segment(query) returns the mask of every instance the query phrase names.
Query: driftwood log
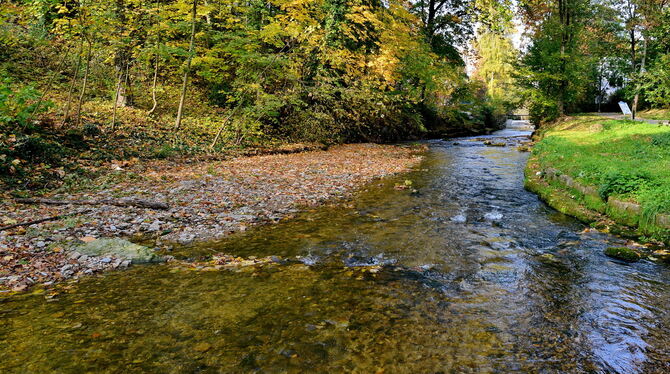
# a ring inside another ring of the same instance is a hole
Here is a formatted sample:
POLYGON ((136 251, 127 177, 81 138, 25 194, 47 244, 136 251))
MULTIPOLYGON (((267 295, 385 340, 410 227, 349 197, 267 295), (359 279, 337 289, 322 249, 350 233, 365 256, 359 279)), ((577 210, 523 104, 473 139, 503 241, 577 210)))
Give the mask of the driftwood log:
POLYGON ((14 224, 8 226, 0 227, 0 231, 3 231, 24 226, 29 226, 40 223, 50 221, 57 220, 72 216, 89 213, 93 210, 87 209, 81 211, 53 216, 35 220, 14 224))
POLYGON ((20 198, 15 200, 17 203, 28 204, 62 205, 111 205, 123 207, 136 207, 161 210, 165 210, 169 209, 169 205, 165 203, 161 202, 139 199, 134 199, 130 198, 124 199, 111 199, 89 200, 56 200, 40 198, 20 198))

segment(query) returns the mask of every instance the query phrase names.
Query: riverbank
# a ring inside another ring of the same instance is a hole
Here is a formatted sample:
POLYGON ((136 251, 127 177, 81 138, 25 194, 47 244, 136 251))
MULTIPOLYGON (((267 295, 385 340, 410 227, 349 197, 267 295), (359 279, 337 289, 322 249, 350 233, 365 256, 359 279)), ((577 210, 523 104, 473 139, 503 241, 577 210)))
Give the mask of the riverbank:
POLYGON ((551 206, 562 212, 576 217, 585 222, 623 234, 649 241, 662 241, 667 243, 670 235, 670 127, 661 125, 619 120, 613 120, 595 116, 577 116, 563 119, 540 130, 536 136, 538 141, 526 169, 526 188, 536 193, 551 206))
POLYGON ((169 209, 150 209, 134 206, 118 206, 107 204, 82 207, 75 205, 31 205, 19 204, 7 194, 2 196, 0 222, 2 226, 84 211, 66 218, 29 226, 0 231, 0 289, 20 291, 33 284, 50 283, 129 264, 113 256, 99 258, 73 255, 68 249, 72 243, 92 242, 101 238, 112 237, 133 238, 152 243, 159 247, 168 247, 176 243, 183 245, 196 241, 217 239, 262 223, 275 222, 290 216, 303 208, 348 196, 358 188, 374 179, 409 170, 420 162, 423 147, 367 144, 335 146, 328 150, 238 158, 226 161, 164 160, 108 165, 110 171, 91 181, 85 189, 42 196, 50 199, 79 201, 141 199, 167 204, 169 209))
POLYGON ((647 109, 649 110, 645 110, 638 113, 639 117, 652 120, 665 120, 670 121, 670 109, 647 109))

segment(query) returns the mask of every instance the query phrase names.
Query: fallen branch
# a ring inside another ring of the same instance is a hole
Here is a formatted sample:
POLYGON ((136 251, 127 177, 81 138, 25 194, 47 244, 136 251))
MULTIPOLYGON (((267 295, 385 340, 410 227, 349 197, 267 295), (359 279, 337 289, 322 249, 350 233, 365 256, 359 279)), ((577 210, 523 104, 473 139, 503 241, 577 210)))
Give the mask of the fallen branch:
POLYGON ((59 215, 44 218, 36 220, 20 223, 2 227, 0 227, 0 231, 10 230, 11 229, 24 226, 29 226, 49 221, 57 220, 81 214, 85 214, 91 212, 91 209, 87 209, 81 211, 59 215))
POLYGON ((40 198, 20 198, 15 200, 17 203, 28 204, 64 205, 111 205, 123 207, 127 207, 131 206, 136 207, 152 209, 165 210, 169 209, 169 205, 165 203, 140 199, 112 199, 90 200, 55 200, 40 198))

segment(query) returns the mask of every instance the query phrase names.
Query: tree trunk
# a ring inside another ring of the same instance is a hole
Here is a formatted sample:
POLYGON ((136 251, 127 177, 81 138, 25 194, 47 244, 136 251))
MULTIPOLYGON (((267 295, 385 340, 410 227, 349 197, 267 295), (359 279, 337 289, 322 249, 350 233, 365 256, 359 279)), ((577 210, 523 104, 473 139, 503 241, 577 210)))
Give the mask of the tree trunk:
POLYGON ((603 75, 604 67, 601 60, 598 65, 598 82, 597 103, 597 108, 599 114, 601 111, 601 105, 604 98, 603 91, 603 75))
MULTIPOLYGON (((205 15, 206 21, 209 26, 210 24, 211 26, 212 22, 209 10, 205 15)), ((208 4, 208 1, 206 0, 204 0, 204 4, 207 8, 208 4)))
POLYGON ((560 67, 560 73, 561 73, 559 85, 559 92, 558 111, 560 116, 565 115, 565 99, 568 83, 565 76, 567 68, 566 59, 566 47, 571 38, 570 35, 570 27, 569 4, 567 4, 568 0, 558 0, 559 16, 561 26, 560 49, 561 58, 560 67))
POLYGON ((159 68, 159 56, 157 52, 156 57, 156 59, 154 68, 154 72, 152 86, 152 100, 153 104, 151 109, 148 112, 148 114, 152 114, 155 110, 157 107, 156 90, 157 84, 157 80, 159 68))
POLYGON ((49 221, 58 220, 76 215, 85 214, 93 211, 90 209, 81 210, 76 212, 65 214, 57 215, 35 220, 19 223, 3 227, 0 227, 0 231, 10 230, 14 228, 21 227, 29 226, 49 221))
MULTIPOLYGON (((643 43, 643 52, 642 59, 640 67, 640 73, 643 73, 645 69, 647 53, 647 38, 644 38, 643 43)), ((632 118, 635 119, 637 115, 637 110, 639 99, 639 87, 638 87, 635 94, 633 103, 632 114, 632 118)))
POLYGON ((132 65, 132 61, 129 60, 126 65, 124 81, 123 88, 123 92, 124 96, 125 106, 133 106, 134 104, 132 88, 132 84, 130 76, 130 68, 132 65))
MULTIPOLYGON (((157 106, 156 92, 158 75, 159 70, 160 54, 159 52, 161 44, 161 36, 160 29, 159 27, 156 37, 157 37, 156 44, 155 61, 154 72, 152 86, 152 100, 153 104, 152 107, 148 112, 148 114, 152 114, 156 110, 157 106)), ((160 0, 156 2, 159 16, 160 15, 161 5, 160 0)), ((157 25, 161 22, 157 21, 157 25)))
POLYGON ((87 85, 88 76, 90 71, 90 64, 92 52, 92 42, 87 39, 88 49, 86 61, 85 73, 83 78, 82 87, 79 98, 77 108, 76 123, 77 128, 80 124, 81 120, 81 111, 87 85))
MULTIPOLYGON (((114 64, 117 70, 121 75, 121 85, 120 87, 116 105, 119 107, 132 106, 132 99, 128 85, 128 70, 131 58, 131 49, 132 47, 125 43, 124 43, 116 49, 114 57, 114 64)), ((128 20, 125 0, 116 0, 114 6, 114 13, 120 26, 117 32, 121 35, 129 31, 127 26, 128 20)))
POLYGON ((78 76, 81 65, 83 49, 83 38, 80 43, 80 47, 79 49, 77 62, 74 73, 70 82, 70 86, 68 91, 68 95, 66 101, 66 106, 65 106, 63 118, 61 122, 62 127, 66 122, 68 120, 70 107, 72 96, 73 94, 77 76, 78 76))
POLYGON ((193 54, 194 42, 196 26, 197 6, 197 0, 193 0, 192 17, 192 23, 190 39, 187 62, 186 68, 184 73, 182 86, 180 99, 179 103, 177 116, 175 124, 175 131, 179 129, 181 124, 183 112, 183 108, 187 89, 187 84, 189 76, 191 63, 193 54))
POLYGON ((225 127, 229 120, 230 120, 241 105, 238 104, 230 113, 227 118, 223 121, 218 130, 213 141, 210 146, 211 149, 213 149, 217 143, 225 127))
POLYGON ((157 106, 156 92, 157 82, 159 67, 159 58, 160 56, 158 50, 160 46, 160 35, 158 35, 157 40, 156 52, 154 70, 152 86, 152 100, 153 104, 152 108, 148 112, 148 114, 152 114, 156 110, 157 106))
POLYGON ((118 100, 121 87, 121 83, 122 77, 123 76, 122 72, 119 72, 118 76, 117 81, 113 103, 113 114, 111 128, 113 133, 114 132, 116 128, 116 124, 117 108, 118 100))

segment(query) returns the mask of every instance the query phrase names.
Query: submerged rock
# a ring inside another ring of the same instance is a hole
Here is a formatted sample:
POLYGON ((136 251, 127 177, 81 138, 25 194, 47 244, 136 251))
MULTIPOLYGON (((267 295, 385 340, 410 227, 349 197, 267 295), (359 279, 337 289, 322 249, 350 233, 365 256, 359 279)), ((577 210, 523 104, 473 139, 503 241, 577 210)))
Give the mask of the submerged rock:
POLYGON ((625 247, 608 247, 604 252, 607 256, 629 262, 634 262, 639 261, 643 257, 641 253, 631 248, 625 247))
POLYGON ((138 263, 159 262, 164 260, 151 249, 119 238, 101 238, 96 240, 78 245, 74 248, 77 252, 86 256, 98 256, 103 257, 110 256, 129 260, 133 263, 138 263))
POLYGON ((657 260, 661 260, 659 261, 670 263, 670 250, 665 249, 661 249, 659 250, 655 250, 652 254, 652 256, 657 260))
POLYGON ((498 147, 504 147, 507 145, 506 142, 502 141, 500 142, 496 142, 489 140, 487 140, 482 143, 487 146, 498 147))

